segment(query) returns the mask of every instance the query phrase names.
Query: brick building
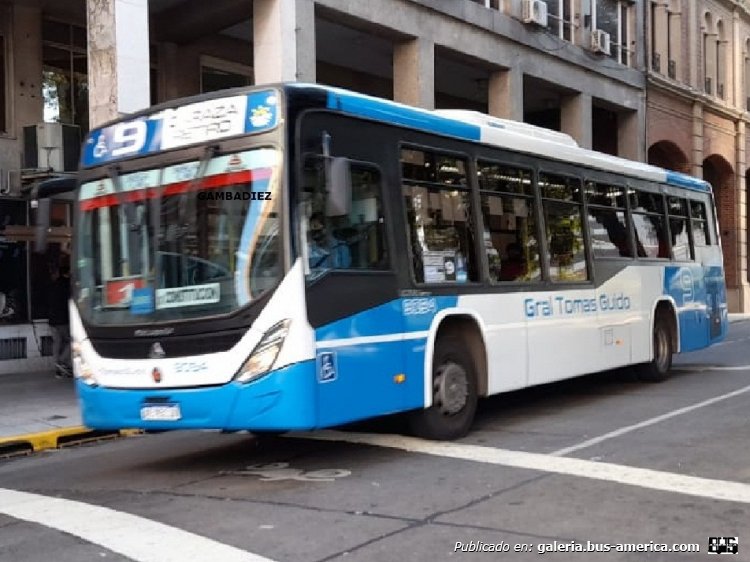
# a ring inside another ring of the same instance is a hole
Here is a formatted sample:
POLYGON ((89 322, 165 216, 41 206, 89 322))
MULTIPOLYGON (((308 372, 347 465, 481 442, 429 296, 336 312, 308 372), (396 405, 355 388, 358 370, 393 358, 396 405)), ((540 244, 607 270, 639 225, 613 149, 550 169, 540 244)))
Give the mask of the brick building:
POLYGON ((647 140, 649 163, 689 173, 706 179, 714 186, 725 261, 730 312, 750 312, 750 288, 748 284, 747 219, 747 171, 748 138, 746 130, 750 108, 750 15, 745 2, 733 0, 650 0, 646 8, 648 33, 647 140))

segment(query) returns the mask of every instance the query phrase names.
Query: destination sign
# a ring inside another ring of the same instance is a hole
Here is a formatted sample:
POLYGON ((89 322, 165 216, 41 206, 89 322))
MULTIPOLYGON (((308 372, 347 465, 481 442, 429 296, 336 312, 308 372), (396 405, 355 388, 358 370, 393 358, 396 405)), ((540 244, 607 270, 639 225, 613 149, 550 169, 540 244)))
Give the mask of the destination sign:
POLYGON ((90 167, 121 159, 147 155, 158 152, 244 134, 250 134, 271 130, 277 125, 279 117, 279 97, 275 90, 265 90, 243 95, 208 100, 166 110, 92 131, 88 136, 83 148, 82 167, 90 167))

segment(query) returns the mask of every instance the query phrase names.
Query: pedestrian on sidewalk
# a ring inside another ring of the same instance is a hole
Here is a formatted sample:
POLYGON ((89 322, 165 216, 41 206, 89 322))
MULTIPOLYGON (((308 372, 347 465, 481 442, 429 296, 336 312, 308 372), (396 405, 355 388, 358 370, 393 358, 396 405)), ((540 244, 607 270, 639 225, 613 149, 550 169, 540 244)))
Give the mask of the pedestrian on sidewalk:
POLYGON ((70 289, 70 268, 68 260, 61 260, 56 277, 50 289, 48 305, 48 319, 52 331, 56 373, 57 378, 72 377, 72 366, 70 345, 69 309, 70 289))

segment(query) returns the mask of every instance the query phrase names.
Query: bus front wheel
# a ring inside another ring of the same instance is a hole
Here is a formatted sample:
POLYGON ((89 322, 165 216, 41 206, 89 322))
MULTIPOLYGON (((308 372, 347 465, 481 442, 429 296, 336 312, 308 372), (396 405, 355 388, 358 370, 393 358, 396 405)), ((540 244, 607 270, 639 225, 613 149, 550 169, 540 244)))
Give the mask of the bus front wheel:
POLYGON ((467 434, 472 424, 476 411, 478 398, 476 369, 467 345, 460 338, 453 336, 446 336, 436 340, 433 358, 433 398, 431 407, 422 410, 414 411, 410 417, 410 427, 413 433, 422 438, 436 440, 451 440, 459 438, 467 434))
POLYGON ((653 357, 651 361, 638 366, 638 375, 640 380, 648 382, 662 382, 668 378, 672 363, 672 358, 674 351, 672 334, 670 325, 665 316, 662 315, 657 317, 654 325, 653 338, 653 357))

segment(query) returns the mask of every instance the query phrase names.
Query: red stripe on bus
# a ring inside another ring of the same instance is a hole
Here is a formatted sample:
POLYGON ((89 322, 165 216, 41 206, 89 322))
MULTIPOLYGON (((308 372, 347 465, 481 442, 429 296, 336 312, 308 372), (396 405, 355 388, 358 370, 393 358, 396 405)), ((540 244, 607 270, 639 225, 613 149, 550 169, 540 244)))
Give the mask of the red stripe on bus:
MULTIPOLYGON (((236 184, 267 180, 271 177, 272 168, 258 168, 260 169, 238 171, 206 177, 191 190, 195 191, 221 188, 236 184)), ((83 211, 90 211, 96 209, 119 205, 119 197, 115 194, 108 194, 102 196, 80 201, 79 207, 83 211)), ((148 188, 122 193, 123 199, 128 202, 136 202, 156 198, 158 194, 158 188, 148 188)), ((186 192, 190 189, 192 181, 190 180, 163 185, 163 196, 170 196, 186 192)))

